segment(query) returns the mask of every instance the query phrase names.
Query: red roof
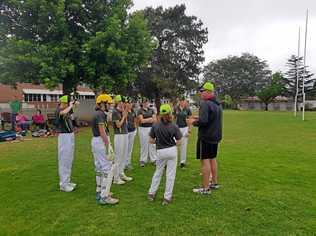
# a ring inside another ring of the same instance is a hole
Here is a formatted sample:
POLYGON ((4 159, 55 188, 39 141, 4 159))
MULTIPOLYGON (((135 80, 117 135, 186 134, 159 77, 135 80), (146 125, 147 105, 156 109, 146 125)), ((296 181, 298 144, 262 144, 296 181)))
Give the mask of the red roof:
POLYGON ((21 90, 19 89, 14 89, 10 86, 8 85, 4 85, 0 84, 0 103, 8 103, 8 102, 16 99, 21 100, 23 99, 23 94, 21 90))
MULTIPOLYGON (((44 85, 40 84, 39 85, 30 83, 18 83, 16 89, 9 85, 0 84, 0 103, 8 103, 8 102, 13 100, 17 98, 17 99, 22 101, 23 99, 23 89, 34 89, 47 90, 47 89, 44 85)), ((93 92, 90 88, 82 86, 78 86, 77 89, 77 91, 86 92, 93 92)), ((62 85, 60 84, 59 86, 54 89, 55 90, 62 90, 62 85)))

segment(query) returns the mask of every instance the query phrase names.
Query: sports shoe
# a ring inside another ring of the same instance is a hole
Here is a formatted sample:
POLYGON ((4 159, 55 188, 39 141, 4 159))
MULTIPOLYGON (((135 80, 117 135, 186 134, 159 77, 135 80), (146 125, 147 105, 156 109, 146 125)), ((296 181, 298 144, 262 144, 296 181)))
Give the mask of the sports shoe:
POLYGON ((153 202, 155 199, 155 195, 153 194, 148 194, 148 197, 147 197, 149 201, 153 202))
MULTIPOLYGON (((96 192, 96 201, 99 201, 102 197, 101 196, 101 192, 96 192)), ((113 196, 113 193, 111 192, 110 191, 108 196, 111 197, 113 196)))
POLYGON ((211 194, 211 190, 209 189, 210 188, 206 189, 202 187, 198 188, 194 188, 193 191, 195 193, 199 193, 203 195, 207 195, 211 194))
POLYGON ((145 162, 141 161, 140 164, 141 167, 145 167, 145 162))
POLYGON ((119 201, 119 199, 113 198, 109 196, 108 197, 100 198, 100 200, 98 202, 99 204, 104 205, 114 205, 118 203, 119 201))
POLYGON ((162 205, 167 205, 171 203, 171 200, 166 199, 164 198, 162 202, 162 205))
POLYGON ((119 179, 113 181, 114 184, 121 185, 125 184, 127 182, 123 181, 120 177, 119 179))
POLYGON ((183 168, 187 165, 185 163, 180 163, 180 168, 183 168))
POLYGON ((125 181, 126 182, 132 181, 134 179, 131 177, 129 177, 124 174, 126 173, 124 173, 120 175, 121 180, 125 181))
POLYGON ((69 185, 73 187, 75 189, 77 185, 78 184, 74 183, 70 182, 69 185))
POLYGON ((69 184, 61 186, 60 187, 60 191, 67 192, 72 192, 74 189, 74 187, 69 184))
POLYGON ((220 185, 218 184, 210 184, 209 188, 211 189, 218 190, 220 187, 220 185))

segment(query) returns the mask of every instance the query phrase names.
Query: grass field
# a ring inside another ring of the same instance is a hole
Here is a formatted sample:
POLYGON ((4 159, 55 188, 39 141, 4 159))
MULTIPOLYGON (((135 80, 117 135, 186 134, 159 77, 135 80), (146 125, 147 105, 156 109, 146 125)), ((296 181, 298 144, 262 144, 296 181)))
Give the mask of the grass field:
POLYGON ((220 147, 219 164, 220 181, 222 188, 208 196, 202 196, 192 193, 192 188, 200 183, 199 164, 195 157, 196 130, 191 137, 188 150, 189 163, 187 169, 178 169, 174 192, 174 202, 167 206, 161 206, 164 184, 160 189, 157 200, 153 203, 147 201, 146 196, 154 169, 154 166, 138 167, 139 141, 137 136, 133 156, 134 170, 128 174, 136 179, 124 186, 114 186, 112 190, 121 201, 119 205, 112 207, 97 205, 95 201, 95 178, 90 143, 90 129, 82 130, 76 137, 76 155, 73 168, 73 181, 78 184, 77 191, 70 193, 58 192, 56 138, 39 139, 17 143, 0 143, 0 235, 152 235, 316 235, 316 113, 307 113, 307 121, 303 122, 288 113, 241 112, 227 111, 224 115, 224 140, 220 147))

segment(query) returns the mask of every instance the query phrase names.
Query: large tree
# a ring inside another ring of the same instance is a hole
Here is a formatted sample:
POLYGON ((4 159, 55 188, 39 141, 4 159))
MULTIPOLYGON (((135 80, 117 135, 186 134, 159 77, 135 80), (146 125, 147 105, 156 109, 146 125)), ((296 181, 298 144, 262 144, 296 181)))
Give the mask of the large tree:
POLYGON ((164 97, 169 98, 173 98, 183 94, 187 91, 195 87, 201 70, 201 64, 204 60, 202 47, 207 41, 207 29, 203 27, 203 23, 196 16, 188 16, 185 12, 186 8, 185 5, 177 5, 177 6, 164 9, 162 7, 154 8, 145 8, 144 13, 149 25, 152 35, 157 40, 157 47, 147 66, 140 71, 138 79, 134 85, 137 92, 149 98, 155 99, 158 107, 160 99, 164 97))
POLYGON ((314 86, 316 79, 312 77, 314 76, 313 75, 307 68, 304 68, 303 61, 303 57, 298 57, 294 55, 292 55, 288 60, 287 64, 288 70, 285 74, 284 79, 285 89, 286 87, 285 95, 286 95, 294 99, 296 94, 296 89, 298 86, 298 93, 299 97, 301 97, 303 88, 303 79, 305 88, 304 89, 306 94, 312 94, 314 91, 314 86))
MULTIPOLYGON (((126 10, 132 5, 118 5, 113 11, 111 15, 106 21, 104 31, 97 32, 94 36, 90 37, 84 46, 85 51, 85 55, 83 63, 85 73, 85 77, 92 88, 96 90, 98 89, 110 91, 117 93, 125 93, 129 86, 137 77, 139 71, 148 61, 154 47, 150 33, 147 28, 142 12, 136 12, 130 15, 128 15, 126 10)), ((129 1, 125 3, 131 4, 129 1)))
POLYGON ((283 79, 283 77, 281 73, 279 72, 275 72, 277 73, 274 73, 271 79, 268 84, 259 91, 257 95, 260 100, 265 104, 265 110, 268 111, 268 105, 273 102, 273 101, 277 96, 281 95, 284 90, 283 79))
POLYGON ((83 82, 87 83, 95 89, 102 87, 112 88, 114 84, 124 85, 127 79, 135 77, 137 68, 144 64, 150 52, 150 38, 144 20, 140 14, 129 15, 128 11, 133 3, 129 0, 105 0, 101 1, 79 0, 56 0, 50 1, 46 0, 38 1, 26 0, 22 1, 16 0, 3 0, 0 5, 1 18, 0 22, 0 38, 2 46, 0 53, 1 81, 12 84, 22 81, 28 81, 45 83, 50 89, 62 82, 64 91, 68 94, 74 91, 77 85, 83 82), (91 55, 97 50, 97 55, 91 55))
POLYGON ((216 89, 220 96, 230 95, 235 103, 243 97, 252 96, 256 95, 265 85, 267 85, 271 76, 271 72, 268 67, 266 61, 260 59, 256 56, 252 55, 248 53, 245 53, 240 56, 230 56, 226 58, 210 62, 204 69, 204 79, 215 83, 216 89))

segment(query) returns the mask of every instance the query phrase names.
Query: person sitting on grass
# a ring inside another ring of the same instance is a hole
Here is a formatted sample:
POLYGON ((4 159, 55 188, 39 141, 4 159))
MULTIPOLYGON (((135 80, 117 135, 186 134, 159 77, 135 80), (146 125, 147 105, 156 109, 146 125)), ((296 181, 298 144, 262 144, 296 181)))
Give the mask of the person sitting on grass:
POLYGON ((171 202, 176 173, 177 165, 177 149, 176 145, 180 145, 182 136, 180 129, 176 125, 172 124, 172 119, 171 108, 169 104, 163 104, 160 108, 160 112, 161 120, 157 123, 155 123, 151 129, 149 134, 150 138, 149 140, 151 144, 156 144, 157 150, 157 155, 156 170, 153 176, 151 186, 148 193, 148 198, 150 201, 154 201, 165 167, 166 167, 166 186, 165 190, 164 197, 162 204, 165 205, 169 204, 171 202))
POLYGON ((22 130, 28 130, 32 121, 30 121, 28 117, 21 112, 17 114, 16 119, 16 123, 18 127, 22 130))
POLYGON ((36 126, 40 129, 45 129, 47 128, 46 125, 45 119, 43 115, 42 114, 40 109, 39 108, 36 112, 36 114, 32 116, 32 120, 34 125, 36 126))

